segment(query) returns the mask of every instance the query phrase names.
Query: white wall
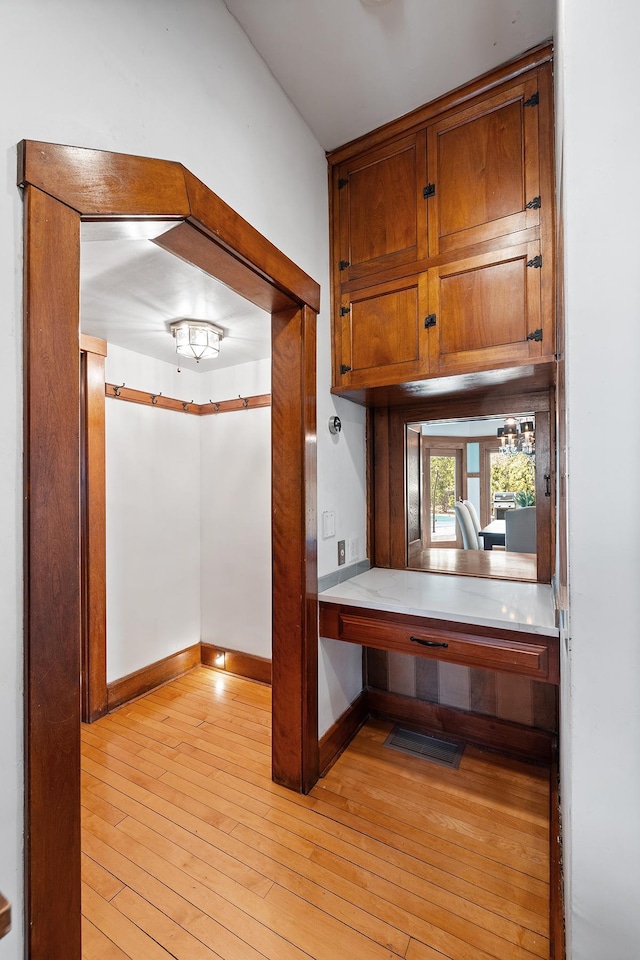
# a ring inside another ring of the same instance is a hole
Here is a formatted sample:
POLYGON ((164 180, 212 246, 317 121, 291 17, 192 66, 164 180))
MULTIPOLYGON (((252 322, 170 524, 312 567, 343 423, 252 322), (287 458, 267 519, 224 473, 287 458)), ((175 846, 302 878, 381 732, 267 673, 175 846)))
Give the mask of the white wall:
POLYGON ((570 632, 565 664, 567 694, 562 705, 563 811, 570 960, 637 960, 640 948, 640 645, 637 634, 640 617, 640 500, 634 493, 640 469, 640 448, 628 430, 640 406, 640 285, 638 281, 640 198, 637 173, 640 142, 637 84, 637 42, 640 14, 636 0, 560 0, 558 82, 562 100, 558 116, 564 127, 563 196, 566 271, 570 632), (601 466, 604 454, 614 455, 618 468, 611 477, 601 466))
POLYGON ((271 495, 270 473, 271 453, 271 412, 269 407, 225 413, 201 418, 202 559, 201 576, 202 641, 268 658, 271 654, 271 495))
MULTIPOLYGON (((200 555, 201 533, 200 489, 200 417, 107 398, 105 411, 106 461, 107 605, 107 682, 118 679, 200 641, 200 555)), ((108 383, 126 382, 135 389, 147 389, 175 396, 165 387, 176 375, 174 366, 110 346, 105 370, 108 383)), ((186 377, 179 398, 191 397, 186 377)))
MULTIPOLYGON (((269 658, 271 654, 271 454, 270 407, 199 417, 108 399, 106 405, 107 527, 107 678, 110 682, 201 641, 269 658)), ((107 381, 180 399, 221 400, 270 392, 270 360, 201 373, 183 370, 179 375, 175 366, 109 344, 105 373, 107 381)))
MULTIPOLYGON (((271 408, 263 407, 201 417, 201 502, 202 524, 201 578, 202 642, 269 658, 271 651, 271 408)), ((210 373, 210 399, 221 400, 270 392, 270 361, 260 361, 210 373)))
MULTIPOLYGON (((0 651, 3 667, 0 683, 0 770, 0 888, 13 904, 14 930, 0 942, 0 960, 18 960, 22 955, 21 913, 22 803, 22 738, 21 431, 21 289, 22 207, 16 183, 16 145, 23 137, 179 160, 322 285, 323 309, 319 325, 319 428, 335 404, 327 396, 329 348, 327 184, 325 154, 220 0, 114 0, 104 3, 75 0, 2 0, 0 7, 0 261, 0 288, 3 292, 3 350, 0 356, 0 402, 3 413, 0 429, 0 504, 3 544, 0 560, 0 651)), ((339 531, 352 528, 351 511, 358 515, 357 528, 363 529, 361 441, 365 414, 343 401, 337 405, 340 416, 353 422, 353 441, 330 449, 322 431, 318 446, 320 507, 333 502, 337 486, 341 500, 339 531)), ((335 563, 323 554, 321 572, 335 568, 335 563)))

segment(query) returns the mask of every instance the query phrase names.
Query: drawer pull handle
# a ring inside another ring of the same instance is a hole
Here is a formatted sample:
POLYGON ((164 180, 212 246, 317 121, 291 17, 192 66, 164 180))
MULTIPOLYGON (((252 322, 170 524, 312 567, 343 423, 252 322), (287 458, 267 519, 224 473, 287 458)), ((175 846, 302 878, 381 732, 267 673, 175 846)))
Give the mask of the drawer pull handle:
POLYGON ((429 647, 442 648, 448 648, 448 642, 442 642, 425 640, 418 638, 414 636, 410 636, 410 641, 417 643, 421 645, 429 647))

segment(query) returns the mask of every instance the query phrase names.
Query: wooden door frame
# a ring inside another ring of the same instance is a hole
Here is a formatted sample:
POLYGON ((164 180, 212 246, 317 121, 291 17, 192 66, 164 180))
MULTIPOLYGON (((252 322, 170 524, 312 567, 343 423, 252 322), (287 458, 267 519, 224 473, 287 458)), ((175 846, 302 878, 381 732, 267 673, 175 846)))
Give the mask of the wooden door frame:
POLYGON ((106 598, 106 474, 105 387, 105 360, 107 353, 106 341, 80 334, 80 396, 81 458, 80 462, 81 560, 81 720, 90 724, 108 712, 107 673, 106 598))
POLYGON ((456 541, 450 543, 432 542, 430 529, 431 515, 431 468, 430 461, 432 456, 453 456, 455 463, 455 482, 458 496, 454 496, 454 500, 463 500, 467 498, 466 471, 463 464, 464 442, 456 437, 434 437, 430 435, 423 435, 422 456, 423 460, 422 467, 426 491, 423 502, 423 507, 427 514, 428 523, 424 524, 424 528, 428 531, 428 538, 423 537, 423 547, 428 549, 433 547, 462 549, 462 538, 458 522, 455 523, 456 541))
POLYGON ((30 960, 81 960, 80 839, 80 449, 79 286, 81 220, 175 220, 177 225, 162 237, 163 247, 206 271, 272 314, 272 530, 273 552, 273 728, 272 769, 274 780, 296 791, 308 792, 318 775, 317 692, 316 439, 315 321, 319 308, 319 286, 179 163, 25 140, 19 146, 18 182, 25 194, 24 295, 25 605, 25 913, 27 952, 30 960))

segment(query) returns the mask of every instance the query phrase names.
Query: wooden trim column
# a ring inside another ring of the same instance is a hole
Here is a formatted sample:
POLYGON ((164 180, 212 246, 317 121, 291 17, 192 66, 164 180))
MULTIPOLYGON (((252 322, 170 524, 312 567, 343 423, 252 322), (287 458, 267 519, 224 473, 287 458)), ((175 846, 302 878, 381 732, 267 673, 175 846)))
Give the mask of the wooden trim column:
POLYGON ((296 790, 309 790, 317 775, 317 634, 315 430, 315 315, 319 309, 320 288, 312 279, 178 163, 27 140, 19 146, 18 183, 26 192, 25 289, 25 566, 26 918, 28 960, 81 960, 80 887, 80 503, 79 277, 81 220, 174 219, 178 225, 162 237, 164 246, 273 314, 274 428, 273 434, 274 702, 273 752, 275 778, 296 790))
POLYGON ((79 352, 78 348, 80 219, 75 211, 32 186, 26 190, 25 281, 25 625, 26 647, 25 674, 25 730, 26 772, 25 793, 26 955, 34 960, 79 960, 81 953, 80 874, 80 739, 79 704, 80 646, 79 464, 80 460, 79 398, 79 352))
POLYGON ((82 721, 90 723, 107 713, 106 639, 106 499, 105 450, 105 359, 107 348, 106 342, 91 337, 81 336, 81 438, 82 444, 81 467, 81 539, 82 631, 81 681, 82 721))
POLYGON ((308 308, 275 312, 272 319, 272 521, 273 569, 272 655, 273 721, 272 769, 274 781, 300 792, 308 792, 318 779, 317 668, 318 653, 316 527, 315 313, 308 308), (286 443, 286 437, 298 437, 296 444, 286 443))

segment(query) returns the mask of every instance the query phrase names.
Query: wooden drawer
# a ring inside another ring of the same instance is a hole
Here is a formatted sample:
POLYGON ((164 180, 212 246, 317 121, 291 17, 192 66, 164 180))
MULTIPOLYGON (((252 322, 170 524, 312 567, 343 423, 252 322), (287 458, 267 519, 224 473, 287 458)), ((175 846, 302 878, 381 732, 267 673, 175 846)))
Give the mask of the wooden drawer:
POLYGON ((557 638, 505 630, 497 630, 418 617, 407 617, 397 614, 320 602, 320 635, 330 638, 385 650, 426 657, 468 666, 504 672, 552 683, 559 683, 559 659, 557 638))

